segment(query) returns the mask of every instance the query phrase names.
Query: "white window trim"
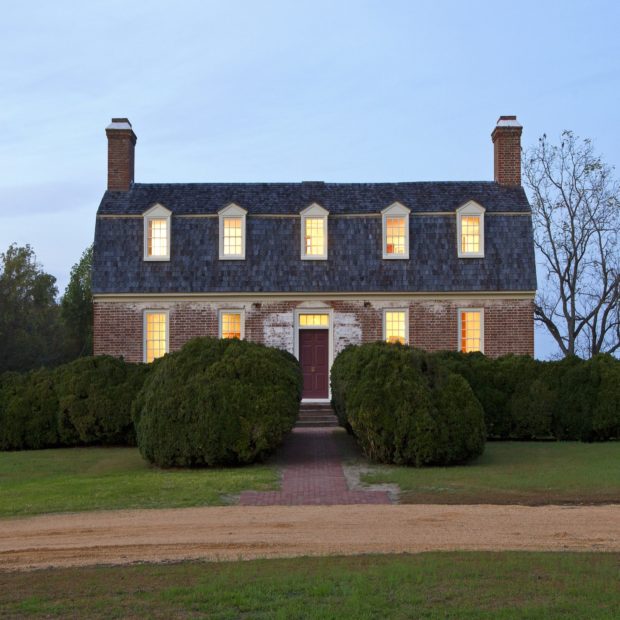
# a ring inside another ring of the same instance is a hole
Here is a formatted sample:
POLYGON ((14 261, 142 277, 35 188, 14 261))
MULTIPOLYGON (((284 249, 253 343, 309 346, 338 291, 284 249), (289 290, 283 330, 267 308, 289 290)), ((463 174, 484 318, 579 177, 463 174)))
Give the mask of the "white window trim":
POLYGON ((389 206, 382 210, 382 247, 383 259, 394 260, 405 260, 409 259, 409 221, 410 209, 398 202, 394 202, 389 206), (404 254, 388 254, 387 249, 387 217, 405 217, 405 250, 404 254))
POLYGON ((458 332, 457 351, 461 352, 462 330, 462 312, 480 312, 480 352, 484 354, 485 343, 484 334, 484 308, 478 307, 459 307, 458 310, 458 332))
POLYGON ((301 220, 300 243, 300 254, 301 260, 327 260, 328 256, 328 218, 329 212, 318 204, 314 203, 300 212, 301 220), (324 253, 321 255, 307 255, 305 252, 305 220, 308 218, 323 218, 323 229, 325 244, 324 253))
POLYGON ((145 261, 170 261, 171 233, 171 211, 160 204, 156 204, 143 213, 144 225, 144 240, 143 257, 145 261), (148 256, 148 227, 149 221, 154 219, 165 219, 167 223, 167 251, 165 256, 148 256))
POLYGON ((241 340, 245 339, 245 309, 241 308, 223 308, 218 310, 218 338, 222 339, 222 314, 240 314, 240 338, 241 340))
POLYGON ((485 208, 473 200, 471 200, 466 203, 456 210, 457 224, 457 249, 459 258, 484 258, 484 251, 485 245, 484 240, 485 236, 484 232, 485 228, 484 221, 485 208), (462 249, 462 216, 478 216, 480 219, 480 250, 477 252, 464 252, 462 249))
POLYGON ((163 309, 150 308, 143 311, 143 362, 148 364, 147 359, 147 315, 152 314, 163 314, 166 316, 165 323, 166 326, 165 353, 169 353, 170 327, 169 310, 163 309))
POLYGON ((405 345, 408 345, 410 343, 409 324, 409 307, 395 307, 393 308, 383 308, 382 333, 382 338, 383 342, 387 342, 387 331, 386 312, 405 312, 405 345))
POLYGON ((234 203, 232 203, 218 212, 219 220, 219 260, 245 260, 246 254, 246 219, 247 211, 234 203), (234 255, 226 255, 224 252, 224 218, 229 217, 241 218, 241 253, 234 255))

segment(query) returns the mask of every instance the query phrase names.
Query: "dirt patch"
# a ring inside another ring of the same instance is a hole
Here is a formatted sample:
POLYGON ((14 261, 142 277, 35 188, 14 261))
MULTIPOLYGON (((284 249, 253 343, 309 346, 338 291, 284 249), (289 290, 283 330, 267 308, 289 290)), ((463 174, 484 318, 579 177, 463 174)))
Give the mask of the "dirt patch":
POLYGON ((216 507, 163 510, 116 511, 42 516, 20 519, 7 519, 0 522, 0 570, 19 570, 58 566, 77 566, 194 559, 227 560, 278 557, 415 552, 438 550, 533 550, 620 551, 620 505, 577 507, 547 506, 539 507, 513 506, 379 505, 353 506, 316 506, 216 507))
POLYGON ((570 495, 566 493, 554 493, 530 491, 526 493, 512 492, 478 492, 474 494, 455 491, 449 492, 444 491, 440 493, 431 491, 425 493, 422 489, 413 491, 401 491, 398 497, 399 504, 430 504, 463 505, 489 504, 504 505, 518 505, 535 507, 548 505, 563 506, 594 506, 614 504, 620 504, 620 497, 619 493, 601 494, 590 493, 586 496, 577 495, 570 495))

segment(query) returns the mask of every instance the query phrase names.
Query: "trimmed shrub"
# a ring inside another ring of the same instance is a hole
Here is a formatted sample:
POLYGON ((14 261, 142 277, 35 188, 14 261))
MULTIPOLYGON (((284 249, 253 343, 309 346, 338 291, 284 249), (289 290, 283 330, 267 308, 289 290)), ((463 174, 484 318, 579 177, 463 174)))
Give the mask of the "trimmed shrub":
POLYGON ((558 395, 553 424, 555 436, 559 439, 588 441, 600 441, 620 438, 620 398, 618 386, 620 379, 620 362, 609 355, 598 355, 587 361, 583 361, 577 358, 570 358, 556 364, 554 380, 557 387, 558 395))
POLYGON ((180 351, 167 355, 155 364, 134 404, 133 412, 140 451, 147 460, 161 467, 190 467, 245 464, 261 459, 274 450, 293 425, 298 413, 302 382, 299 365, 293 357, 278 350, 245 341, 198 338, 187 343, 180 351))
POLYGON ((441 352, 432 356, 442 364, 467 379, 483 407, 489 438, 526 440, 555 438, 561 440, 601 441, 620 438, 620 361, 609 355, 599 355, 587 361, 574 357, 552 362, 537 361, 525 356, 508 356, 492 360, 480 354, 463 354, 451 352, 441 352))
POLYGON ((340 418, 344 415, 364 453, 371 459, 380 462, 412 465, 449 464, 465 461, 482 453, 485 435, 483 410, 465 380, 451 372, 424 353, 405 346, 376 343, 348 348, 336 358, 332 370, 332 392, 335 406, 340 418))
POLYGON ((56 446, 59 442, 57 423, 58 402, 54 388, 54 370, 41 369, 23 374, 5 373, 0 381, 0 450, 38 449, 56 446))
POLYGON ((80 358, 56 369, 55 386, 59 404, 58 424, 61 440, 64 445, 87 444, 122 445, 135 445, 135 433, 131 415, 131 404, 140 390, 148 371, 148 366, 143 364, 127 364, 123 360, 109 356, 97 356, 80 358))
POLYGON ((592 415, 592 423, 590 439, 596 441, 603 441, 611 439, 620 439, 620 362, 606 355, 595 358, 595 363, 600 364, 600 380, 598 396, 592 415))

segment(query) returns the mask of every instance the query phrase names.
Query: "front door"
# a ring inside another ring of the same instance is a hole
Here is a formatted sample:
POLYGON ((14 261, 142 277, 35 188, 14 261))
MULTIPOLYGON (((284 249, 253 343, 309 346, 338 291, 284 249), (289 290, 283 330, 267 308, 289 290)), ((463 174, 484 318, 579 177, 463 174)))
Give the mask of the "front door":
POLYGON ((309 399, 328 399, 329 357, 329 329, 301 329, 299 333, 299 340, 300 362, 302 368, 304 383, 302 397, 309 399))

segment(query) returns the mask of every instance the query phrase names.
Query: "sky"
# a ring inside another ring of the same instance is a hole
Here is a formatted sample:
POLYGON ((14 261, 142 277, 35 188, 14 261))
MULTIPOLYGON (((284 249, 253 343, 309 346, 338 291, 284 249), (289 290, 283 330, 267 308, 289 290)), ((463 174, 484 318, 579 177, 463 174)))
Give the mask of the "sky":
MULTIPOLYGON (((3 2, 0 41, 0 253, 12 242, 32 245, 43 268, 57 277, 62 294, 71 268, 93 238, 96 210, 106 185, 107 147, 104 129, 112 117, 129 117, 137 135, 136 182, 283 181, 321 180, 335 182, 493 180, 491 132, 500 114, 516 114, 524 127, 522 146, 534 145, 543 132, 556 141, 564 128, 590 139, 608 164, 620 168, 620 2, 492 2, 352 1, 141 1, 38 1, 3 2)), ((536 357, 552 356, 555 348, 543 329, 536 330, 536 357)))

